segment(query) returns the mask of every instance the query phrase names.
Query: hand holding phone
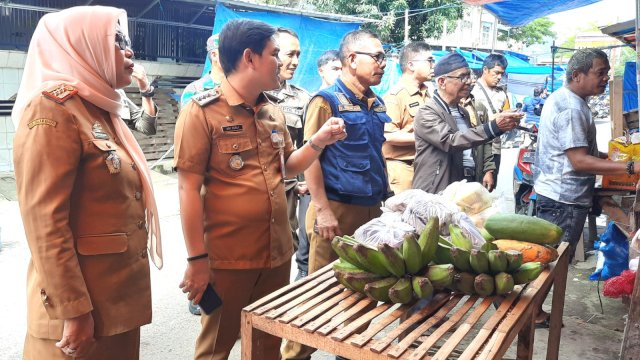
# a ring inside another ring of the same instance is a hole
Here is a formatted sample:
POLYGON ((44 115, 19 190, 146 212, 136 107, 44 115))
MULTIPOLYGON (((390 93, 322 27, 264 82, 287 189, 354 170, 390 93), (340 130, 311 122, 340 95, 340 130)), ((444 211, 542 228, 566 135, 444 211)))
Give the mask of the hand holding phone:
POLYGON ((203 311, 208 315, 210 314, 222 305, 222 300, 217 293, 211 284, 209 283, 206 288, 200 301, 198 304, 203 311))

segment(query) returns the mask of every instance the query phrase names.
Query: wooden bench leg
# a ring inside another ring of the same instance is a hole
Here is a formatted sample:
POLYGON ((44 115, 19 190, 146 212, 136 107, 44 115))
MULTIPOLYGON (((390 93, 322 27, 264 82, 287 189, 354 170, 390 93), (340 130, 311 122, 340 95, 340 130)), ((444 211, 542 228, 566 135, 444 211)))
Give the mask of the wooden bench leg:
POLYGON ((534 343, 535 327, 535 317, 536 319, 537 306, 532 309, 531 314, 523 327, 518 334, 517 353, 516 358, 519 360, 531 360, 533 356, 534 343))
POLYGON ((268 334, 260 330, 253 328, 252 324, 251 313, 243 311, 241 315, 241 358, 244 360, 257 360, 262 359, 263 348, 264 342, 264 337, 269 335, 268 334))
POLYGON ((557 360, 559 357, 559 352, 562 324, 565 296, 566 285, 567 279, 569 258, 565 252, 567 248, 565 250, 558 261, 554 272, 553 293, 549 332, 547 346, 547 360, 557 360))

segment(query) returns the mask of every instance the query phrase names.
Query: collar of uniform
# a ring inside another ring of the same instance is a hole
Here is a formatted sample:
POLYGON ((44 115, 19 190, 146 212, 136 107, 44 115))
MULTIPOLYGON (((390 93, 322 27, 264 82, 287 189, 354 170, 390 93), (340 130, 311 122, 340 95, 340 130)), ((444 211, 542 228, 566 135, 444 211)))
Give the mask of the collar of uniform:
POLYGON ((377 98, 376 96, 371 89, 367 89, 367 94, 362 94, 355 86, 350 83, 346 81, 341 77, 339 78, 341 81, 355 96, 355 97, 364 103, 366 103, 369 109, 376 102, 377 98))
POLYGON ((281 89, 281 93, 285 95, 293 97, 294 96, 295 96, 294 92, 289 83, 285 81, 281 89))
POLYGON ((472 104, 475 99, 473 95, 474 94, 470 94, 466 99, 461 99, 460 104, 465 107, 470 104, 472 104))
MULTIPOLYGON (((246 104, 242 98, 231 85, 226 77, 222 79, 220 86, 223 94, 227 102, 231 106, 237 106, 241 105, 245 108, 250 109, 254 109, 254 107, 250 105, 246 104)), ((257 99, 255 108, 259 107, 262 103, 268 100, 262 92, 257 99)))
POLYGON ((424 92, 426 93, 427 88, 423 83, 422 87, 419 87, 414 84, 414 82, 407 78, 401 78, 400 82, 401 82, 402 86, 406 89, 409 94, 409 95, 413 95, 424 92))

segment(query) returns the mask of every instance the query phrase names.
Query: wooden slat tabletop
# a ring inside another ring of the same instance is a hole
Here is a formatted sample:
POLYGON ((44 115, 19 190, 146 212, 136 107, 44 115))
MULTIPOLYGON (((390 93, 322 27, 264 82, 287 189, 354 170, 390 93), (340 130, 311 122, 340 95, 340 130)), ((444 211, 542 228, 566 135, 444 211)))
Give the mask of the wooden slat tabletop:
MULTIPOLYGON (((344 288, 335 278, 330 265, 302 280, 289 285, 243 309, 243 354, 253 359, 259 359, 259 351, 244 348, 261 342, 256 340, 256 336, 267 334, 292 340, 352 359, 493 359, 502 358, 520 331, 532 338, 530 330, 534 312, 548 289, 554 284, 556 264, 551 264, 537 280, 525 286, 518 286, 506 296, 496 296, 487 298, 442 292, 437 294, 429 301, 404 305, 379 303, 363 295, 344 288), (248 331, 249 326, 260 331, 248 331)), ((561 260, 565 260, 566 245, 562 245, 559 250, 561 260)), ((524 348, 529 352, 528 343, 523 342, 523 349, 518 348, 518 356, 524 348)))

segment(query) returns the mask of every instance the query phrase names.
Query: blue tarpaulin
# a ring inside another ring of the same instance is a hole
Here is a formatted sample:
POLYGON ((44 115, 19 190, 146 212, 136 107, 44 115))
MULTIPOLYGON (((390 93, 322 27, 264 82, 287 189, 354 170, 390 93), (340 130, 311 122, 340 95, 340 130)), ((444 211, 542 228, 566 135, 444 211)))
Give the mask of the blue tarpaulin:
MULTIPOLYGON (((219 3, 216 7, 216 13, 213 33, 219 33, 224 25, 230 20, 243 18, 263 21, 271 25, 287 27, 297 32, 300 40, 301 52, 300 63, 294 77, 291 82, 311 92, 315 92, 319 87, 321 83, 317 70, 316 60, 325 50, 336 49, 345 33, 360 28, 360 23, 348 23, 316 19, 308 16, 256 11, 255 12, 237 11, 232 10, 219 3)), ((203 74, 209 71, 210 63, 207 58, 203 74)))
POLYGON ((638 109, 638 98, 636 76, 636 62, 627 62, 625 65, 625 69, 623 77, 623 112, 629 112, 638 109))
MULTIPOLYGON (((557 13, 589 5, 601 1, 599 0, 529 0, 525 1, 521 0, 498 0, 498 1, 482 5, 482 6, 500 19, 502 23, 511 26, 522 26, 538 18, 557 13)), ((481 4, 489 1, 484 0, 470 0, 466 3, 475 4, 481 4)))

